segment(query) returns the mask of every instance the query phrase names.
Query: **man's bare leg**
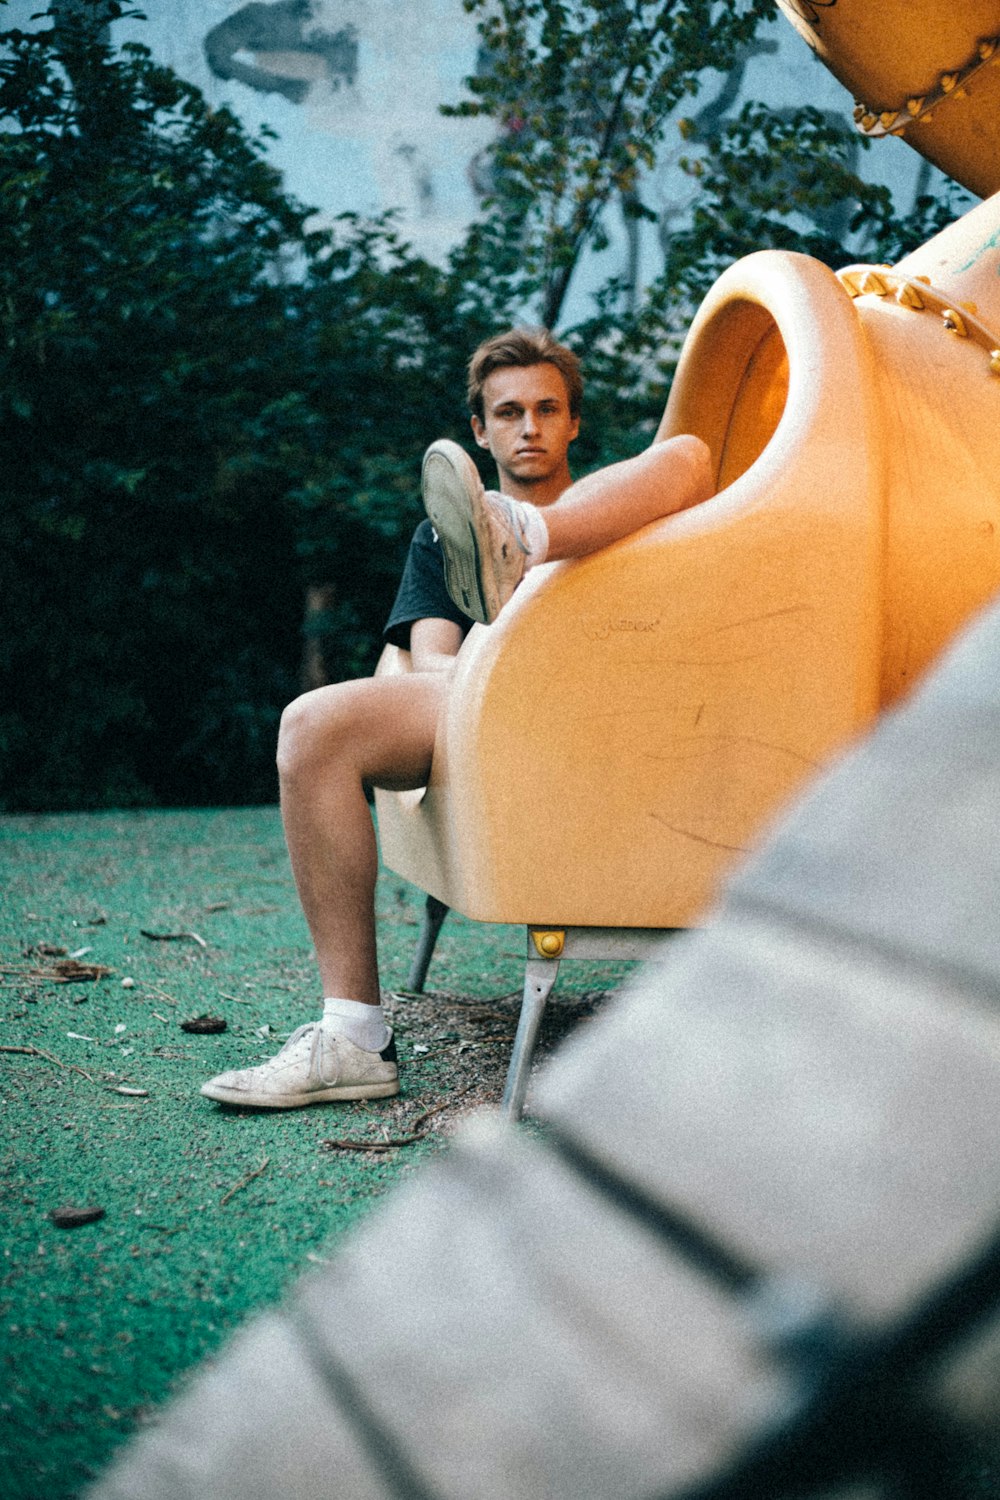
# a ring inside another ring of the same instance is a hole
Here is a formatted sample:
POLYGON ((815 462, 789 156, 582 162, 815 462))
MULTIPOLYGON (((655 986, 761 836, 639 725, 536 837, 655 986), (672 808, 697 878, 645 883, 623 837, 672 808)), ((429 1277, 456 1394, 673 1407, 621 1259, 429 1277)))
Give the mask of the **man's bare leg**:
POLYGON ((680 435, 657 444, 635 457, 604 468, 567 487, 554 501, 540 507, 505 494, 485 493, 472 460, 458 445, 446 440, 433 444, 425 456, 423 484, 424 505, 439 537, 444 555, 446 584, 455 603, 474 619, 487 623, 495 617, 529 568, 545 561, 581 557, 626 537, 652 522, 707 500, 714 490, 714 474, 709 447, 694 435, 680 435))
POLYGON ((653 445, 634 457, 603 468, 572 484, 554 503, 541 509, 548 535, 547 560, 581 557, 634 533, 654 521, 707 500, 714 491, 714 475, 709 447, 693 435, 681 435, 653 445))
POLYGON ((277 1055, 256 1067, 222 1073, 201 1087, 203 1095, 227 1104, 284 1109, 345 1099, 389 1097, 399 1091, 395 1046, 381 1018, 374 907, 377 855, 374 829, 364 790, 366 782, 398 789, 423 785, 429 770, 439 710, 449 674, 439 671, 341 684, 304 695, 284 711, 279 746, 283 820, 297 888, 315 946, 324 993, 323 1019, 300 1026, 277 1055))
POLYGON ((324 993, 375 1005, 380 1004, 374 910, 377 852, 373 823, 363 788, 368 784, 398 790, 425 785, 447 674, 439 672, 360 680, 319 689, 292 702, 283 715, 278 754, 284 829, 299 896, 313 940, 324 993))

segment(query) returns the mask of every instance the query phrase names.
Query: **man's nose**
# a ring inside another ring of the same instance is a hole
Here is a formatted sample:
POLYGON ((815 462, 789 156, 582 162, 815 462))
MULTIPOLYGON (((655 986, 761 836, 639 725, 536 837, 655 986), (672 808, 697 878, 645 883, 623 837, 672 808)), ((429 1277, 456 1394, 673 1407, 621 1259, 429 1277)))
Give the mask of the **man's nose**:
POLYGON ((522 418, 522 432, 527 433, 536 433, 539 429, 539 423, 536 413, 530 409, 526 409, 522 418))

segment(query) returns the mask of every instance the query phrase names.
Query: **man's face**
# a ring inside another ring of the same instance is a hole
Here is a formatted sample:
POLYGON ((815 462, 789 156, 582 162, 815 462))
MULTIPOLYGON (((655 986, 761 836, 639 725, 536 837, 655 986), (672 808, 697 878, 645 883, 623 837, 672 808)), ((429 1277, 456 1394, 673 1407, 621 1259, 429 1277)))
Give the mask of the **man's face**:
POLYGON ((512 480, 517 488, 542 486, 566 470, 568 445, 578 434, 579 419, 571 416, 565 382, 558 368, 547 362, 525 367, 503 367, 488 375, 483 386, 484 419, 471 418, 476 441, 490 452, 498 467, 502 479, 512 480))

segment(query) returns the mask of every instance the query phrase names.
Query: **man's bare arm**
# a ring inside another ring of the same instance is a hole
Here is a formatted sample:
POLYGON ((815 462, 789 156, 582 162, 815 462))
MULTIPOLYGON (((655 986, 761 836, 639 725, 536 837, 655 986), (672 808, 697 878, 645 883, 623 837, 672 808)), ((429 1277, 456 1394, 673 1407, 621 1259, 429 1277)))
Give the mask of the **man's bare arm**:
POLYGON ((463 633, 460 626, 451 621, 438 618, 428 618, 413 622, 410 632, 410 651, 414 670, 420 672, 446 671, 451 669, 463 640, 463 633))

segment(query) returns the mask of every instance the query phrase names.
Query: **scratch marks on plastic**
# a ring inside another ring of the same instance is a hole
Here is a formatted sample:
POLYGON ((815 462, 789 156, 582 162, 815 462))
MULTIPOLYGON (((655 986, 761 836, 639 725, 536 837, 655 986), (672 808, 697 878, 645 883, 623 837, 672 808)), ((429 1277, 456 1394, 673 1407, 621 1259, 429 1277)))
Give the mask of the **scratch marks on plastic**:
POLYGON ((657 754, 647 752, 646 758, 654 760, 677 761, 703 757, 720 749, 725 749, 731 746, 758 748, 778 757, 788 757, 810 768, 819 769, 820 762, 786 745, 778 744, 746 735, 715 733, 708 735, 685 737, 673 752, 657 754))
POLYGON ((661 824, 673 833, 703 845, 733 853, 743 853, 748 852, 746 846, 725 842, 674 824, 658 813, 652 812, 648 815, 655 821, 661 824))

